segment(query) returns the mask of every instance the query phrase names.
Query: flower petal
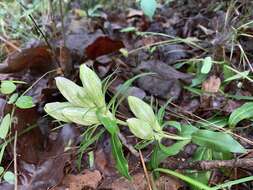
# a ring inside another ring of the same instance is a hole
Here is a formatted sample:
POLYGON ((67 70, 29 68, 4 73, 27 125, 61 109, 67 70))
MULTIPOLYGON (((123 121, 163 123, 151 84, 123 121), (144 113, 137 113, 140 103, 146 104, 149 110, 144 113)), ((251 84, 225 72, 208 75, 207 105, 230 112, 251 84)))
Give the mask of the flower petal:
POLYGON ((105 101, 104 96, 102 90, 102 85, 101 81, 94 71, 89 68, 84 64, 80 66, 80 78, 82 82, 84 88, 88 95, 89 99, 93 101, 93 103, 97 105, 99 107, 105 107, 105 101))
POLYGON ((99 122, 97 118, 96 111, 97 110, 84 108, 78 107, 71 107, 63 109, 63 114, 66 118, 70 120, 74 123, 75 123, 87 126, 89 125, 98 124, 99 122))
POLYGON ((142 139, 149 140, 153 139, 154 137, 154 133, 152 127, 146 122, 136 118, 129 118, 131 119, 127 119, 127 122, 131 132, 137 137, 142 139))
POLYGON ((137 118, 147 122, 152 126, 156 124, 156 118, 154 113, 150 105, 149 105, 140 99, 136 97, 132 96, 129 96, 128 99, 128 103, 130 107, 131 110, 137 118))
POLYGON ((85 91, 85 89, 79 86, 70 80, 66 78, 62 77, 56 77, 56 83, 57 87, 60 91, 63 96, 72 104, 76 106, 85 107, 89 108, 94 107, 94 103, 93 105, 92 102, 87 99, 87 94, 85 91))
POLYGON ((73 107, 73 105, 72 105, 68 102, 56 102, 52 103, 47 103, 44 108, 45 112, 52 117, 60 121, 67 122, 71 122, 71 120, 70 120, 63 115, 62 110, 65 108, 69 107, 73 107))

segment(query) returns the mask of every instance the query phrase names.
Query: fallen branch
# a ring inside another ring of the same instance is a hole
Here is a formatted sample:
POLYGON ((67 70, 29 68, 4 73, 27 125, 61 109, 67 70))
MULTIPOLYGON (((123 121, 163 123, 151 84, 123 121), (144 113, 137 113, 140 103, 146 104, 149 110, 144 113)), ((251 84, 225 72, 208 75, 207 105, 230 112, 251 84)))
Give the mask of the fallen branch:
POLYGON ((224 160, 217 160, 203 161, 185 162, 172 162, 168 161, 164 162, 164 165, 166 168, 183 170, 183 169, 202 170, 208 170, 220 168, 239 168, 237 167, 246 168, 253 167, 253 158, 246 158, 242 159, 224 160))

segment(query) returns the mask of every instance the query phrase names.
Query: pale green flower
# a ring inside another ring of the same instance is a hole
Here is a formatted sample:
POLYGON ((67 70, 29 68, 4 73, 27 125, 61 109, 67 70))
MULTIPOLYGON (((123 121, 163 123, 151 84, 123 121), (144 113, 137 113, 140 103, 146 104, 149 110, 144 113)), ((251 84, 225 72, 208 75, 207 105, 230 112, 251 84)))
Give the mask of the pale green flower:
POLYGON ((84 64, 80 66, 80 78, 81 80, 86 93, 89 98, 97 107, 101 108, 106 106, 105 102, 105 98, 103 93, 102 90, 102 83, 100 79, 96 74, 94 71, 89 68, 84 64))
POLYGON ((148 123, 153 129, 157 131, 161 131, 161 128, 159 124, 151 106, 140 99, 136 97, 132 96, 129 96, 128 99, 128 103, 131 110, 137 118, 148 123))
POLYGON ((79 86, 70 80, 66 78, 62 77, 56 77, 56 83, 57 87, 63 96, 67 99, 69 103, 73 104, 73 105, 82 107, 91 108, 95 106, 88 98, 87 94, 85 91, 85 89, 79 86))
POLYGON ((131 119, 127 119, 127 123, 131 132, 137 137, 146 140, 152 140, 154 137, 154 132, 151 126, 146 122, 142 120, 135 118, 129 118, 131 119))
POLYGON ((70 107, 62 110, 63 115, 72 122, 75 123, 82 125, 88 126, 91 125, 98 124, 100 123, 97 118, 96 111, 94 109, 90 109, 78 107, 70 107))
POLYGON ((73 105, 68 102, 55 102, 53 103, 47 103, 44 108, 44 109, 48 115, 49 115, 55 119, 59 120, 60 121, 67 122, 71 122, 71 120, 70 120, 63 115, 62 111, 64 108, 73 107, 73 105))

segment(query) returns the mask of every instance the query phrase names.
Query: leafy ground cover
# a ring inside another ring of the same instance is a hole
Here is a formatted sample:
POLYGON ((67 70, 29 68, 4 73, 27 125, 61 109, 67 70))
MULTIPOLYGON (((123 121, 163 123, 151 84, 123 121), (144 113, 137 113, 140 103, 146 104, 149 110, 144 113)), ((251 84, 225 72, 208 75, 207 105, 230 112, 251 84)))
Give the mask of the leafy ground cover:
POLYGON ((252 189, 252 151, 253 140, 251 128, 253 115, 252 78, 252 32, 253 4, 250 0, 239 1, 199 0, 158 1, 152 0, 126 1, 55 1, 29 1, 0 1, 0 58, 2 62, 0 66, 0 120, 0 174, 1 178, 0 189, 42 190, 49 189, 57 190, 68 189, 74 190, 91 189, 143 189, 156 190, 203 189, 207 190, 226 189, 252 189))

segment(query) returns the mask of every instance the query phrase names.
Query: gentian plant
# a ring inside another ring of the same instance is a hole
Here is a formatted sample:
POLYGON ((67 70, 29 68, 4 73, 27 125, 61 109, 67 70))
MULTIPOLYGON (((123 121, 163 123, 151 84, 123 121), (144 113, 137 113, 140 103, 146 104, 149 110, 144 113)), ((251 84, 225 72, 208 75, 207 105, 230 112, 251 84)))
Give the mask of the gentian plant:
MULTIPOLYGON (((110 135, 113 156, 116 162, 116 167, 123 176, 130 179, 127 160, 124 156, 120 139, 118 135, 120 131, 118 125, 123 125, 128 126, 130 130, 135 136, 148 142, 153 143, 154 147, 150 162, 151 169, 155 169, 159 166, 160 162, 170 156, 178 154, 190 141, 200 146, 205 147, 220 152, 245 153, 246 151, 242 146, 227 133, 201 129, 190 125, 182 125, 178 122, 174 121, 164 121, 165 108, 167 107, 167 104, 161 107, 156 114, 154 112, 151 106, 139 98, 131 96, 128 97, 128 104, 135 117, 122 121, 116 117, 117 108, 122 101, 122 98, 118 99, 119 93, 114 96, 108 104, 105 100, 106 87, 95 73, 84 64, 80 66, 80 77, 83 86, 78 85, 68 79, 61 77, 56 77, 56 84, 62 95, 66 98, 67 102, 59 102, 49 103, 45 105, 45 111, 56 120, 70 123, 70 122, 86 126, 96 126, 103 125, 110 135), (178 135, 168 133, 163 128, 168 125, 175 127, 178 131, 178 135), (161 141, 165 138, 176 140, 174 144, 168 147, 164 146, 161 141)), ((122 88, 123 93, 128 88, 135 79, 143 75, 139 75, 125 82, 122 88)))

